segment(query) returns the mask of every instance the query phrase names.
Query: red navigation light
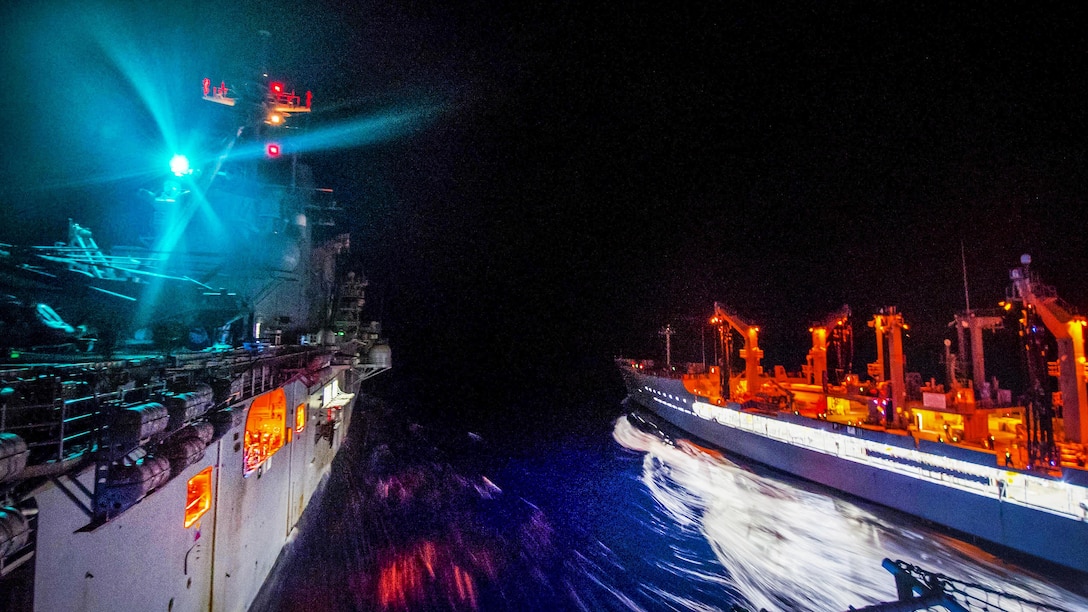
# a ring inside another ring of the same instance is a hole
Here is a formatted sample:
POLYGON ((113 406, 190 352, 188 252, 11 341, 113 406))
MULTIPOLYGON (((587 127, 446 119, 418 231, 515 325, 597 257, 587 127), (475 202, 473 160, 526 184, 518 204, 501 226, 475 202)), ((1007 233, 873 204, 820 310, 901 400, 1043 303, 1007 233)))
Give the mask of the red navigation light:
POLYGON ((278 95, 283 94, 284 90, 284 84, 281 82, 270 82, 270 89, 272 93, 278 95))
POLYGON ((274 143, 268 143, 266 146, 266 150, 267 156, 271 158, 275 158, 279 156, 281 152, 280 144, 274 143))

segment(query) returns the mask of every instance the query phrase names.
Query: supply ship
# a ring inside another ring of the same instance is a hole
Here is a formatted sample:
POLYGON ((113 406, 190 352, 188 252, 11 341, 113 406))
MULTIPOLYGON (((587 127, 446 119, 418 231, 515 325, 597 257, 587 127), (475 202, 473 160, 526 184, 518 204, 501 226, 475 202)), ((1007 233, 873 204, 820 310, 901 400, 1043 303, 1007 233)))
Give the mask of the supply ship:
POLYGON ((853 316, 848 306, 811 326, 812 346, 801 372, 789 375, 781 365, 764 372, 758 328, 717 302, 709 322, 716 333, 717 363, 672 364, 670 325, 661 330, 666 339, 666 365, 644 360, 616 359, 632 400, 690 435, 767 466, 921 518, 965 536, 1088 574, 1088 473, 1085 469, 1085 447, 1088 437, 1084 328, 1088 323, 1036 276, 1026 255, 1012 271, 1006 298, 992 313, 969 309, 954 316, 959 355, 952 353, 952 340, 945 340, 946 381, 941 383, 907 372, 903 346, 904 316, 894 308, 884 309, 867 322, 876 335, 877 359, 868 365, 865 378, 851 372, 853 356, 853 316), (986 380, 982 331, 1003 326, 1007 320, 1018 328, 1028 388, 1013 401, 1012 392, 986 380))
POLYGON ((311 110, 313 97, 264 74, 232 84, 208 78, 192 84, 192 97, 226 129, 209 153, 191 163, 179 154, 163 170, 160 190, 145 190, 117 206, 142 207, 147 222, 126 246, 100 249, 91 230, 70 219, 66 238, 47 246, 0 245, 0 610, 244 610, 250 605, 312 497, 317 493, 343 440, 360 383, 392 367, 379 323, 364 319, 367 279, 350 265, 350 235, 336 231, 334 194, 317 186, 292 143, 311 110))

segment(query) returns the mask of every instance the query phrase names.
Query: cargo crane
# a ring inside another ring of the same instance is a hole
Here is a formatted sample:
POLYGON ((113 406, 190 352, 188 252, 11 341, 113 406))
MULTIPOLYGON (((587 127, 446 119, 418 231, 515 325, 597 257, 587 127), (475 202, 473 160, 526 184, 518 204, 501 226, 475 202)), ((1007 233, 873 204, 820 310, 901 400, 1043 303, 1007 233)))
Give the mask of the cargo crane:
POLYGON ((736 315, 728 311, 719 302, 714 303, 714 313, 709 322, 717 327, 721 351, 720 356, 722 397, 728 400, 731 396, 731 363, 732 331, 734 330, 742 336, 744 344, 739 356, 746 361, 745 371, 746 389, 750 393, 756 389, 756 383, 761 373, 760 363, 764 352, 758 347, 758 339, 759 327, 751 325, 745 322, 736 315))
POLYGON ((1084 328, 1088 322, 1057 296, 1054 288, 1041 283, 1029 268, 1031 261, 1030 255, 1022 255, 1021 266, 1010 270, 1011 288, 1005 304, 1006 309, 1017 303, 1021 308, 1020 324, 1028 371, 1030 388, 1026 398, 1030 416, 1028 424, 1030 459, 1055 460, 1055 445, 1053 425, 1055 414, 1053 398, 1044 389, 1043 381, 1048 372, 1059 380, 1059 402, 1061 407, 1066 440, 1082 444, 1088 441, 1088 394, 1086 390, 1084 328), (1058 362, 1048 364, 1045 360, 1045 342, 1039 322, 1055 337, 1058 351, 1058 362))
POLYGON ((945 360, 949 370, 949 386, 961 389, 966 378, 966 356, 970 354, 971 366, 970 384, 965 385, 971 387, 975 400, 987 405, 993 405, 997 390, 996 384, 992 387, 986 382, 984 360, 982 331, 1002 329, 1004 320, 998 312, 983 312, 971 308, 968 288, 966 258, 964 246, 961 241, 961 261, 963 268, 965 311, 955 316, 948 326, 956 328, 958 356, 950 353, 950 342, 946 342, 946 351, 945 360), (965 340, 965 330, 969 331, 970 339, 969 348, 965 340))
POLYGON ((853 346, 851 311, 847 304, 843 307, 819 321, 812 324, 809 330, 812 335, 813 346, 808 355, 809 383, 822 386, 826 392, 828 385, 839 385, 852 366, 853 346), (829 371, 829 350, 834 362, 834 368, 829 371))
POLYGON ((984 404, 989 405, 993 403, 997 389, 986 382, 982 331, 1003 329, 1004 319, 999 315, 969 309, 954 316, 954 320, 947 325, 956 328, 959 356, 947 355, 946 359, 950 364, 950 384, 959 385, 961 378, 966 378, 961 370, 966 367, 966 355, 970 354, 972 386, 977 400, 984 404), (969 334, 969 346, 965 333, 969 334))
POLYGON ((877 383, 890 382, 892 389, 891 398, 894 405, 886 407, 886 416, 894 414, 894 408, 906 407, 905 360, 902 342, 902 331, 909 328, 896 308, 892 306, 881 310, 868 324, 876 332, 877 361, 869 364, 868 373, 877 383))

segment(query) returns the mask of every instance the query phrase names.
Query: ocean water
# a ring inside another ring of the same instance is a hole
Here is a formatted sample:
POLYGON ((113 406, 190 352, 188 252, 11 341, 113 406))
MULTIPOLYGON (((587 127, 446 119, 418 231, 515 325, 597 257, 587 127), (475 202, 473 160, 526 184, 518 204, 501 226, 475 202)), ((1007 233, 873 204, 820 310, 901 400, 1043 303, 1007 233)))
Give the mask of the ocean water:
POLYGON ((979 589, 964 590, 992 610, 1088 610, 1083 584, 1035 573, 880 508, 867 507, 820 488, 731 459, 718 452, 632 424, 623 405, 616 403, 592 426, 554 432, 538 444, 501 440, 446 425, 426 425, 404 417, 404 411, 383 401, 365 397, 320 502, 307 509, 295 541, 287 549, 252 609, 257 610, 703 610, 834 611, 895 599, 894 578, 880 566, 883 558, 899 559, 965 582, 994 587, 1012 598, 979 589), (1044 609, 1023 605, 1016 597, 1052 606, 1044 609))

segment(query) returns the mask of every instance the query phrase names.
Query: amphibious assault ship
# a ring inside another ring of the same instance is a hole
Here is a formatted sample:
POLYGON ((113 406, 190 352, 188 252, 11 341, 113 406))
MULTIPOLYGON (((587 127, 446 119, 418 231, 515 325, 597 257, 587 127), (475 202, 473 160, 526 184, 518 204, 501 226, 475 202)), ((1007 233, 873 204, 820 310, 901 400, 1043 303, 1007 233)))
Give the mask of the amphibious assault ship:
POLYGON ((265 75, 233 85, 209 79, 193 83, 192 95, 228 127, 214 152, 193 163, 176 155, 157 192, 148 189, 126 206, 141 206, 148 223, 129 245, 100 249, 90 229, 70 220, 66 239, 47 246, 0 245, 0 610, 238 610, 248 608, 333 461, 351 418, 352 402, 361 382, 392 366, 379 324, 363 317, 367 279, 350 266, 350 236, 335 230, 332 192, 317 187, 289 137, 311 110, 313 97, 265 75))
POLYGON ((1008 295, 994 314, 969 310, 955 317, 960 357, 951 353, 951 340, 945 343, 946 383, 926 382, 906 371, 902 338, 906 323, 896 308, 885 308, 868 321, 877 338, 877 361, 869 364, 865 378, 851 372, 853 330, 848 306, 810 327, 813 344, 801 373, 789 375, 781 365, 764 372, 758 328, 716 302, 710 322, 717 334, 718 363, 672 364, 669 343, 674 330, 666 325, 666 364, 662 367, 650 360, 616 359, 632 400, 694 437, 773 468, 924 519, 971 537, 1082 572, 1088 572, 1088 476, 1085 466, 1088 429, 1084 329, 1088 322, 1037 278, 1026 255, 1011 273, 1008 295), (1027 389, 1014 400, 1012 392, 986 380, 981 331, 1004 325, 1006 311, 1016 323, 1027 371, 1027 389), (733 368, 734 358, 743 359, 743 367, 733 368))

